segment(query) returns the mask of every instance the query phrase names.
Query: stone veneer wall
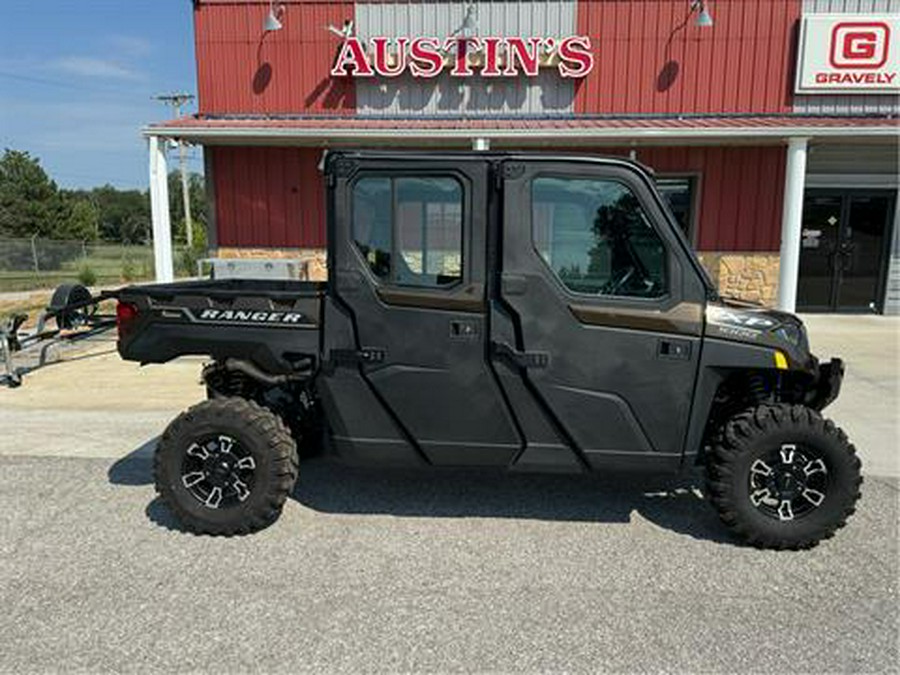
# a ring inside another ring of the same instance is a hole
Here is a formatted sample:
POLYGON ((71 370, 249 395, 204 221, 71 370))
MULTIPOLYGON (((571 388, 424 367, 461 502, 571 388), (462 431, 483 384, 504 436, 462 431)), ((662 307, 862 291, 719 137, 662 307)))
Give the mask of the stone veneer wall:
POLYGON ((307 280, 316 281, 323 281, 327 279, 327 265, 326 251, 322 249, 278 248, 244 248, 222 247, 210 253, 211 257, 228 258, 261 259, 289 259, 300 260, 306 263, 307 280))
POLYGON ((760 303, 770 307, 776 304, 780 259, 778 252, 700 252, 698 256, 722 295, 760 303))
MULTIPOLYGON (((779 271, 779 254, 768 252, 700 252, 699 258, 719 290, 723 295, 761 303, 767 306, 775 306, 779 271)), ((321 281, 327 279, 326 251, 322 249, 223 248, 218 249, 213 255, 222 258, 286 258, 303 260, 307 265, 307 279, 321 281)))

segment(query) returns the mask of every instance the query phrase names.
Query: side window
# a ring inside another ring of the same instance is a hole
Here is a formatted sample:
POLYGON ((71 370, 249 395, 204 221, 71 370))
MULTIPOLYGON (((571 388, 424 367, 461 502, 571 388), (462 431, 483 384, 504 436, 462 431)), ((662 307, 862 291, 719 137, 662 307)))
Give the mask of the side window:
POLYGON ((534 244, 547 264, 565 286, 573 292, 592 295, 655 298, 667 294, 666 249, 640 205, 636 196, 624 184, 611 180, 552 177, 538 177, 532 181, 532 224, 534 244))
POLYGON ((665 200, 686 237, 690 240, 693 215, 693 207, 696 190, 696 182, 694 178, 688 177, 669 177, 667 178, 658 178, 656 182, 658 190, 665 200))
POLYGON ((462 280, 463 222, 463 193, 461 184, 452 177, 363 177, 353 187, 353 235, 356 245, 374 275, 388 283, 426 287, 444 287, 462 280))

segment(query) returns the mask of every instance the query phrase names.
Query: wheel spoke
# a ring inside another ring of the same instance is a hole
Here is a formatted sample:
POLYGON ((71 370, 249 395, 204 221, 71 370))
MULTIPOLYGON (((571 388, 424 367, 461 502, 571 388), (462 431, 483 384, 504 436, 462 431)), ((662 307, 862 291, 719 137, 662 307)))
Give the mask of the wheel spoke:
POLYGON ((762 503, 772 497, 771 493, 769 489, 764 487, 759 489, 755 490, 750 496, 751 501, 756 508, 762 503))
POLYGON ((757 459, 750 468, 750 472, 759 474, 764 476, 768 476, 772 474, 772 468, 761 459, 757 459))
POLYGON ((208 507, 213 508, 217 508, 221 502, 223 494, 221 488, 215 485, 210 492, 204 503, 208 507))
POLYGON ((202 481, 206 478, 206 474, 200 471, 195 471, 182 476, 182 481, 185 487, 189 488, 197 484, 202 481))
POLYGON ((232 484, 237 494, 239 501, 243 502, 249 497, 250 493, 249 487, 242 481, 239 478, 235 477, 232 484))
POLYGON ((817 459, 807 463, 803 470, 805 475, 808 477, 816 473, 827 473, 827 469, 824 462, 822 458, 817 459))
POLYGON ((227 436, 222 435, 218 437, 219 449, 220 453, 230 453, 234 445, 234 440, 227 436))
POLYGON ((796 450, 796 445, 790 444, 785 444, 781 446, 780 452, 782 463, 785 464, 793 464, 795 454, 796 450))
POLYGON ((255 459, 251 456, 242 457, 236 464, 237 468, 244 470, 251 470, 256 468, 255 459))
POLYGON ((825 494, 819 491, 810 488, 806 488, 802 493, 803 497, 807 499, 812 504, 817 507, 823 502, 825 498, 825 494))
POLYGON ((201 459, 207 459, 209 456, 209 450, 205 447, 201 446, 197 443, 193 443, 187 450, 187 454, 193 456, 197 457, 201 459))
POLYGON ((786 521, 794 520, 794 516, 790 500, 782 500, 779 506, 778 511, 779 520, 786 521))

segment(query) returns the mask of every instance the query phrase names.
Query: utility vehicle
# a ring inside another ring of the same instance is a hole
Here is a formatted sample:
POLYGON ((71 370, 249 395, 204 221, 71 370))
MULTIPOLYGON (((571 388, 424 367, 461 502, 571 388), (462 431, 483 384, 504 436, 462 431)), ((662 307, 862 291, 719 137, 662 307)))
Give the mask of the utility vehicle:
POLYGON ((327 186, 328 282, 217 280, 128 287, 118 291, 119 352, 125 359, 158 364, 188 353, 211 357, 202 374, 210 397, 176 418, 163 435, 155 456, 155 487, 184 526, 197 533, 229 535, 256 531, 275 521, 298 476, 298 452, 318 447, 349 462, 373 465, 503 467, 513 471, 608 472, 627 470, 676 471, 705 466, 708 495, 727 527, 753 545, 775 548, 808 548, 843 525, 860 494, 860 463, 846 435, 820 413, 839 393, 844 368, 837 358, 823 364, 810 353, 805 328, 795 316, 720 298, 660 195, 649 170, 624 159, 490 153, 341 152, 328 153, 323 166, 327 186))

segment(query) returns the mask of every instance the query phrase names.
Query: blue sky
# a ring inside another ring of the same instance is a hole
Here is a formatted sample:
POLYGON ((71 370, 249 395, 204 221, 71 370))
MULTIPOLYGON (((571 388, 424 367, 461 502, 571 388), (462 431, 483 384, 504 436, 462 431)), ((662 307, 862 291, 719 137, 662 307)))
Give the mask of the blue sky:
MULTIPOLYGON (((89 187, 108 183, 121 188, 147 187, 147 151, 139 130, 144 124, 168 118, 171 111, 152 96, 179 90, 196 94, 191 0, 0 0, 0 149, 8 147, 31 152, 58 183, 65 187, 89 187)), ((201 149, 190 149, 192 170, 202 170, 201 149)))

